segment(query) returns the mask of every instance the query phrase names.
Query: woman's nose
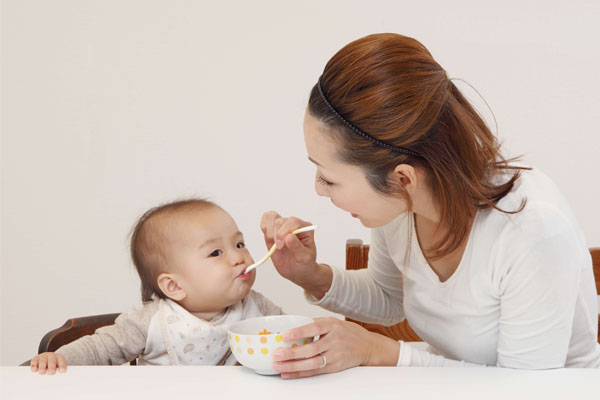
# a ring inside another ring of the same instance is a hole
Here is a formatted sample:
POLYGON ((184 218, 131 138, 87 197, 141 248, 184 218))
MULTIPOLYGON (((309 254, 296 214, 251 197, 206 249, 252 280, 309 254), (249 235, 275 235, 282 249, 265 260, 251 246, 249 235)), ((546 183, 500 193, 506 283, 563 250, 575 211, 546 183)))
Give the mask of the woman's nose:
POLYGON ((328 192, 323 186, 323 185, 318 182, 315 182, 315 191, 317 194, 317 195, 325 197, 330 197, 328 192))

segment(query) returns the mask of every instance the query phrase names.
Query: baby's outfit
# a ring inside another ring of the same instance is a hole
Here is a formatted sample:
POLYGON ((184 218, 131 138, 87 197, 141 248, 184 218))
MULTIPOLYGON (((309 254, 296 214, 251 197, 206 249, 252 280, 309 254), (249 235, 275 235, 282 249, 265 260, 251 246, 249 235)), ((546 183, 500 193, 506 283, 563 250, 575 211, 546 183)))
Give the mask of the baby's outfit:
POLYGON ((114 325, 99 328, 94 334, 83 337, 58 349, 57 353, 64 356, 68 365, 119 365, 137 358, 139 365, 236 365, 236 358, 232 355, 228 342, 228 329, 232 324, 245 319, 262 316, 283 314, 282 309, 256 291, 252 290, 243 300, 229 307, 209 321, 198 318, 170 299, 156 299, 144 303, 142 307, 118 316, 114 325))

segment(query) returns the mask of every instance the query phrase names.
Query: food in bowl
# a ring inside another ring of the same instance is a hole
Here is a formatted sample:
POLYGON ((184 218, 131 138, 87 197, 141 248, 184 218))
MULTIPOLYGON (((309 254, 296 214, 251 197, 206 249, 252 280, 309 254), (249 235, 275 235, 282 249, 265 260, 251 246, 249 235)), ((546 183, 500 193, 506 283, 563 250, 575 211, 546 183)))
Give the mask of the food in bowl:
POLYGON ((229 328, 229 341, 232 352, 238 361, 244 366, 248 368, 253 369, 256 373, 266 375, 274 375, 280 373, 272 369, 273 360, 272 356, 275 351, 284 347, 294 347, 313 342, 313 337, 305 338, 292 342, 284 342, 282 335, 288 330, 314 322, 312 318, 303 316, 285 315, 268 316, 253 318, 237 322, 229 328))

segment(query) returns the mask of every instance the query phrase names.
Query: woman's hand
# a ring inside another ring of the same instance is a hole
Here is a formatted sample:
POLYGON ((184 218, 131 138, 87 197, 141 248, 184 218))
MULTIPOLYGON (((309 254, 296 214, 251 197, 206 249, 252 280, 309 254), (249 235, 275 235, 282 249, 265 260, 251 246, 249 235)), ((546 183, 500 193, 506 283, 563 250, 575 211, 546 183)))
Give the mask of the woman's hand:
POLYGON ((40 354, 36 355, 31 361, 31 372, 39 372, 39 374, 46 374, 47 371, 49 375, 55 375, 58 366, 58 371, 62 373, 66 372, 67 364, 66 360, 62 355, 51 352, 47 352, 40 354))
POLYGON ((269 211, 263 215, 260 226, 264 236, 267 248, 271 248, 273 244, 277 243, 277 251, 272 255, 271 259, 278 272, 285 278, 297 284, 318 298, 322 297, 329 288, 332 280, 332 274, 330 267, 316 263, 316 248, 313 231, 305 232, 294 235, 290 233, 299 228, 312 224, 294 217, 284 218, 274 211, 269 211))
POLYGON ((273 368, 282 373, 282 378, 287 379, 301 378, 326 373, 336 372, 356 366, 363 365, 393 366, 397 365, 400 347, 399 342, 387 337, 368 331, 358 324, 329 317, 330 318, 316 318, 315 322, 286 332, 283 337, 285 341, 293 341, 301 338, 319 336, 319 340, 308 344, 293 348, 283 348, 273 354, 274 361, 273 368))

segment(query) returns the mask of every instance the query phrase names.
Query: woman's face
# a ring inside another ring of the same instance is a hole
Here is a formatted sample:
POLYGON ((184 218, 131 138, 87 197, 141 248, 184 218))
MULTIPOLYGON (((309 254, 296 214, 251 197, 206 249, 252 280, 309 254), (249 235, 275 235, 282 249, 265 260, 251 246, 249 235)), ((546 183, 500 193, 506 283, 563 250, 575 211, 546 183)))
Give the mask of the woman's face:
POLYGON ((315 188, 318 195, 329 197, 335 206, 350 213, 353 217, 358 218, 364 226, 371 228, 382 226, 390 222, 399 215, 407 210, 406 202, 399 198, 384 195, 374 190, 368 182, 364 173, 360 167, 341 162, 336 158, 335 153, 336 147, 340 145, 334 141, 332 135, 328 134, 323 123, 306 112, 304 120, 304 137, 309 160, 317 166, 315 188))

